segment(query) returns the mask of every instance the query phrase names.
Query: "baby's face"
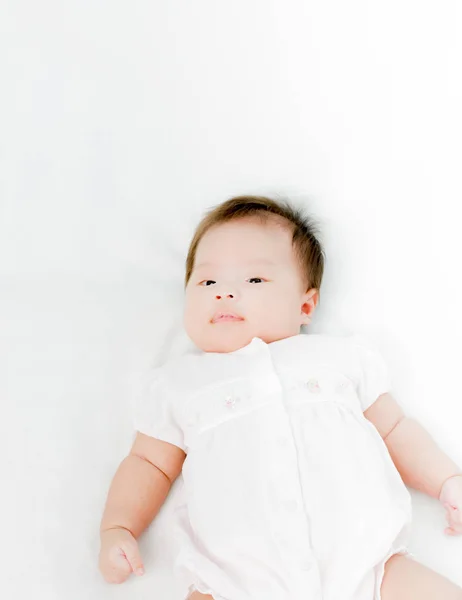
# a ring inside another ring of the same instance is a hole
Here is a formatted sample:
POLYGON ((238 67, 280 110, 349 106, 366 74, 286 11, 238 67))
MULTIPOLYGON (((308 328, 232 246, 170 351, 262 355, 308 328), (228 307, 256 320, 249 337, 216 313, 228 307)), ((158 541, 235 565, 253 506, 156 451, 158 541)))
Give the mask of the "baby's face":
POLYGON ((292 245, 292 235, 290 231, 274 222, 263 224, 255 219, 240 219, 212 227, 202 238, 198 246, 193 270, 185 291, 184 325, 188 335, 197 347, 207 352, 230 352, 245 346, 256 336, 268 343, 298 334, 301 325, 309 323, 318 299, 318 292, 314 289, 306 291, 292 245))

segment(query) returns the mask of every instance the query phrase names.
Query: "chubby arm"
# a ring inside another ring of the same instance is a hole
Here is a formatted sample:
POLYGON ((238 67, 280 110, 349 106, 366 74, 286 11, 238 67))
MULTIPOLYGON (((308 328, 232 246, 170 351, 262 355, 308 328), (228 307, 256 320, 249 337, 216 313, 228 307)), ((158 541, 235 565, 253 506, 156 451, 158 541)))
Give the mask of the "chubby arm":
POLYGON ((374 425, 383 439, 388 449, 392 459, 405 484, 411 487, 438 499, 444 482, 451 477, 462 473, 462 469, 447 456, 438 446, 430 435, 416 420, 406 416, 400 406, 388 392, 379 396, 377 400, 364 412, 364 416, 374 425))
POLYGON ((136 538, 141 534, 158 513, 170 490, 171 486, 180 473, 186 455, 181 449, 174 445, 151 437, 138 432, 129 454, 121 463, 111 483, 100 528, 101 532, 117 528, 126 529, 136 538))

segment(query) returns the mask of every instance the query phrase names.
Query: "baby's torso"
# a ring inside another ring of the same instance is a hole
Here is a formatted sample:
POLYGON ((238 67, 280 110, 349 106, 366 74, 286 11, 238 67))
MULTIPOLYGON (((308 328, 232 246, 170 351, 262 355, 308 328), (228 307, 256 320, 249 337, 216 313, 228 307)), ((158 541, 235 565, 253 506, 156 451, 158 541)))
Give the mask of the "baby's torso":
POLYGON ((289 579, 299 573, 308 580, 316 571, 314 565, 338 560, 342 565, 346 554, 354 547, 358 564, 366 565, 382 556, 410 517, 410 497, 376 429, 364 417, 363 408, 379 390, 386 391, 387 384, 381 363, 364 365, 372 355, 358 350, 352 339, 302 335, 268 345, 258 338, 239 351, 226 355, 191 355, 172 365, 168 379, 174 388, 175 416, 183 432, 187 456, 184 464, 185 504, 179 508, 180 526, 178 530, 186 562, 202 547, 212 556, 229 564, 258 563, 276 571, 286 564, 289 579))

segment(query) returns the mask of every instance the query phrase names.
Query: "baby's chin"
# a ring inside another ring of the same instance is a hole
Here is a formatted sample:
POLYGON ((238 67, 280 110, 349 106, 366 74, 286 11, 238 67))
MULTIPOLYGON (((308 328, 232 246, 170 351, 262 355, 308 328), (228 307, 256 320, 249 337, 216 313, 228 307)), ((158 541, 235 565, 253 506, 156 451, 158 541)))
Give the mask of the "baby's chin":
POLYGON ((205 352, 226 353, 235 351, 249 344, 255 335, 250 333, 247 327, 243 327, 244 322, 225 322, 221 323, 213 324, 199 340, 195 340, 196 345, 205 352))

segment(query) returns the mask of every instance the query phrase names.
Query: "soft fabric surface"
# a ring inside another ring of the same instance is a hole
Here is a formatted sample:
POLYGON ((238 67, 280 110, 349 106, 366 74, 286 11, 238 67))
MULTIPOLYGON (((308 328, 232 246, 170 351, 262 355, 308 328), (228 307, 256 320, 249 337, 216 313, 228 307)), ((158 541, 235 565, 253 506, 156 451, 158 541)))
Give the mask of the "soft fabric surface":
MULTIPOLYGON (((170 515, 182 485, 178 484, 141 544, 147 575, 118 586, 105 585, 97 571, 98 527, 109 482, 132 441, 131 409, 141 377, 151 365, 188 344, 181 332, 182 279, 185 254, 195 224, 205 209, 236 193, 286 193, 319 217, 328 256, 322 294, 312 331, 366 334, 377 344, 389 366, 395 395, 407 412, 421 420, 445 450, 462 465, 460 262, 462 252, 459 216, 461 147, 459 3, 455 1, 437 4, 406 0, 376 5, 360 1, 294 2, 254 0, 186 2, 45 1, 20 0, 0 4, 0 134, 0 354, 2 527, 0 596, 12 600, 76 600, 143 599, 181 600, 183 592, 171 578, 170 515)), ((444 537, 444 511, 435 501, 413 492, 414 520, 411 549, 418 559, 462 585, 462 537, 444 537)))

